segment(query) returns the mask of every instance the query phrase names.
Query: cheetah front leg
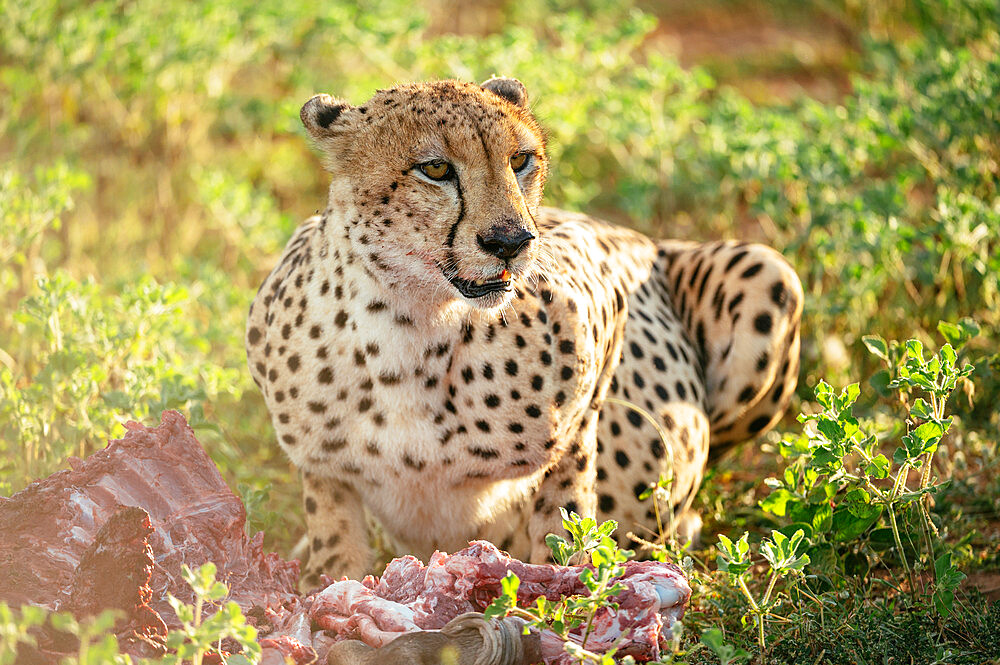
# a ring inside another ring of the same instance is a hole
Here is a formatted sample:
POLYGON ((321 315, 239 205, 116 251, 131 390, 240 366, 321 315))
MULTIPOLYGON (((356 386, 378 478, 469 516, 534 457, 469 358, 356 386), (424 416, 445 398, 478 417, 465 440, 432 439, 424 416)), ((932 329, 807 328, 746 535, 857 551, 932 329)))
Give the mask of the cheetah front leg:
POLYGON ((367 574, 372 563, 372 555, 369 543, 364 508, 359 495, 352 487, 335 479, 311 474, 303 474, 303 496, 309 545, 309 557, 302 580, 305 587, 319 584, 319 574, 324 573, 335 579, 345 575, 353 579, 360 579, 367 574))
POLYGON ((584 517, 595 517, 597 508, 596 477, 596 452, 598 411, 592 408, 585 417, 566 453, 555 466, 548 470, 535 496, 528 528, 531 545, 530 562, 535 563, 546 563, 552 555, 544 540, 548 533, 564 534, 559 507, 565 507, 568 512, 575 512, 584 517))
POLYGON ((612 326, 605 330, 605 337, 601 340, 605 346, 605 356, 592 395, 581 422, 564 456, 547 472, 536 494, 528 528, 531 545, 530 562, 543 564, 550 559, 550 551, 544 539, 548 533, 563 534, 562 519, 558 508, 563 507, 584 517, 597 518, 597 437, 599 416, 618 365, 624 339, 625 324, 628 318, 628 307, 623 304, 618 310, 612 326))

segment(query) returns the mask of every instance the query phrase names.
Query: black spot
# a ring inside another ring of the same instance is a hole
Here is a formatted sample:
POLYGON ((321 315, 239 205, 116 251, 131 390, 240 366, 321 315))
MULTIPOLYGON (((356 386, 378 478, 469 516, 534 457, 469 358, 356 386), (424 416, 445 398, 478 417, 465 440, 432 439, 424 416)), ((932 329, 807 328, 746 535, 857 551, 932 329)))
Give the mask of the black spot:
POLYGON ((290 355, 287 361, 287 365, 290 370, 294 372, 299 368, 300 364, 300 357, 298 354, 290 355))
POLYGON ((508 375, 512 376, 516 376, 518 372, 518 367, 517 362, 511 359, 506 361, 505 366, 505 370, 508 375))
POLYGON ((659 438, 651 439, 650 446, 650 450, 652 454, 655 458, 660 459, 665 455, 665 449, 663 443, 659 438))
POLYGON ((317 509, 317 505, 315 499, 312 497, 307 497, 305 500, 305 509, 307 513, 311 514, 315 513, 317 509))
POLYGON ((665 387, 660 384, 655 384, 654 389, 657 395, 660 399, 664 401, 668 401, 670 396, 668 392, 665 387))
POLYGON ((558 391, 553 400, 557 407, 561 407, 564 403, 566 398, 565 392, 561 391, 558 391))
POLYGON ((630 346, 630 350, 634 358, 639 359, 643 358, 644 354, 640 346, 635 342, 631 342, 630 346))
POLYGON ((520 348, 524 348, 526 346, 526 342, 524 338, 520 335, 516 335, 515 337, 515 341, 516 345, 520 348))
POLYGON ((347 443, 345 439, 333 439, 324 441, 321 445, 323 451, 328 452, 335 452, 345 447, 347 443))
POLYGON ((360 400, 358 406, 358 410, 363 413, 367 411, 371 408, 372 404, 372 400, 366 397, 360 400))
POLYGON ((739 262, 746 256, 748 252, 747 250, 743 250, 734 255, 728 262, 725 267, 725 272, 729 271, 739 262))
POLYGON ((568 366, 563 366, 561 369, 561 378, 565 381, 570 379, 573 375, 573 369, 568 366))
POLYGON ((461 375, 465 383, 468 384, 474 380, 474 373, 471 367, 466 367, 461 371, 461 375))
POLYGON ((410 455, 406 454, 403 458, 403 461, 406 466, 414 469, 420 471, 424 468, 426 463, 422 460, 414 460, 410 455))
POLYGON ((608 513, 614 510, 615 506, 615 501, 613 497, 604 493, 599 496, 599 510, 605 513, 608 513))
POLYGON ((606 470, 602 468, 598 468, 597 471, 597 477, 598 481, 603 481, 607 479, 607 474, 606 470))
POLYGON ((509 432, 510 431, 513 433, 519 433, 523 432, 524 428, 522 424, 517 422, 513 422, 508 425, 509 432))
POLYGON ((772 416, 770 415, 763 415, 765 416, 760 416, 751 422, 748 427, 748 431, 754 435, 764 429, 770 421, 772 416))
POLYGON ((542 351, 540 354, 540 359, 543 365, 548 366, 552 364, 552 358, 551 354, 547 351, 542 351))
POLYGON ((647 488, 647 485, 639 481, 633 488, 634 497, 635 496, 637 500, 647 488))
POLYGON ((752 277, 758 273, 763 267, 763 263, 755 263, 749 267, 741 274, 741 278, 746 279, 752 277))
POLYGON ((318 325, 313 325, 310 329, 309 334, 310 338, 314 339, 318 339, 321 334, 321 327, 318 325))
POLYGON ((562 340, 559 345, 559 349, 561 353, 568 354, 575 354, 575 345, 574 341, 570 340, 562 340))
POLYGON ((262 335, 259 329, 254 327, 249 330, 248 335, 248 340, 250 344, 257 344, 260 340, 262 335))
POLYGON ((499 406, 500 402, 500 398, 494 394, 490 394, 484 399, 484 403, 490 408, 495 408, 499 406))
POLYGON ((633 380, 636 387, 641 390, 645 387, 645 382, 642 376, 637 372, 633 372, 633 380))
POLYGON ((492 380, 494 377, 494 371, 492 365, 488 363, 483 365, 482 373, 483 377, 488 380, 492 380))
POLYGON ((624 451, 619 449, 615 453, 615 459, 617 464, 623 469, 628 467, 630 462, 630 458, 624 451))
POLYGON ((325 412, 327 408, 326 404, 321 402, 309 401, 307 404, 309 409, 314 413, 321 413, 325 412))
POLYGON ((480 420, 475 423, 478 429, 486 433, 490 432, 490 427, 489 423, 483 420, 480 420))
POLYGON ((532 404, 525 408, 525 411, 527 415, 533 418, 538 418, 541 414, 540 408, 536 405, 532 404))
POLYGON ((784 285, 781 281, 778 281, 773 284, 770 291, 771 300, 779 307, 784 307, 788 297, 788 293, 784 285))
POLYGON ((344 328, 345 325, 348 319, 348 316, 345 311, 341 310, 342 311, 338 312, 334 319, 334 323, 340 328, 344 328))
POLYGON ((757 315, 757 316, 754 320, 754 326, 757 331, 762 334, 767 334, 771 331, 773 324, 773 320, 771 314, 767 312, 764 312, 757 315))
POLYGON ((491 459, 499 457, 499 452, 494 449, 479 447, 472 447, 467 450, 473 455, 485 459, 491 459))
POLYGON ((762 372, 766 368, 770 360, 768 352, 764 351, 758 359, 756 365, 756 372, 762 372))
POLYGON ((542 377, 538 375, 534 375, 531 380, 531 385, 534 390, 538 391, 542 389, 544 384, 544 381, 542 377))
POLYGON ((635 411, 630 409, 627 414, 627 418, 630 423, 633 427, 637 429, 641 428, 642 424, 642 419, 640 415, 635 411))
POLYGON ((565 505, 565 509, 570 513, 578 513, 579 509, 577 503, 571 500, 572 501, 567 501, 565 505))
POLYGON ((610 430, 613 436, 621 436, 621 426, 615 421, 610 422, 610 430))

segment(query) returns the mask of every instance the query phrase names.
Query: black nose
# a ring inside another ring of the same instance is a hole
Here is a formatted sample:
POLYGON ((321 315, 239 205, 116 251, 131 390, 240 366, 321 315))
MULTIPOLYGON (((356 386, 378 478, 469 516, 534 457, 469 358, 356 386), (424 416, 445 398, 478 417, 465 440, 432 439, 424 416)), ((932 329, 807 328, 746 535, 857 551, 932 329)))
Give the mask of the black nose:
POLYGON ((515 258, 528 244, 535 236, 529 231, 525 229, 507 229, 494 227, 486 235, 477 235, 477 242, 484 251, 503 260, 509 260, 515 258))

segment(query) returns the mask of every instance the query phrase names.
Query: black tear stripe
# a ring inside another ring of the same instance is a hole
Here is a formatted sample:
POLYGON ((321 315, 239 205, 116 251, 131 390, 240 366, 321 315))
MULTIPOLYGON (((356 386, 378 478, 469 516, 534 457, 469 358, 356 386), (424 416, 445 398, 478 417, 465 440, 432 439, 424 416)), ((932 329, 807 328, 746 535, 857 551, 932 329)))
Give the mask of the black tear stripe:
POLYGON ((447 247, 452 248, 454 243, 455 238, 459 224, 463 221, 465 213, 464 199, 460 182, 460 177, 456 171, 454 179, 457 195, 459 200, 460 208, 458 216, 456 220, 451 226, 445 243, 447 247))

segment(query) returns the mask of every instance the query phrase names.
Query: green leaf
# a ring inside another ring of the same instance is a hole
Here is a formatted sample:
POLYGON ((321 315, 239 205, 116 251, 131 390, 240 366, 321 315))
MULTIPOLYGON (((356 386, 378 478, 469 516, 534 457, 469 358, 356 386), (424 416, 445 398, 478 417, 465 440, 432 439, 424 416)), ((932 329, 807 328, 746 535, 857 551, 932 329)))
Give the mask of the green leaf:
POLYGON ((869 384, 876 392, 880 397, 884 398, 888 397, 892 394, 891 385, 891 375, 888 370, 883 369, 872 375, 869 380, 869 384))
POLYGON ((953 565, 951 552, 945 552, 936 559, 934 564, 935 574, 935 582, 933 598, 935 606, 941 616, 946 617, 952 612, 954 600, 954 592, 966 576, 953 565))
POLYGON ((917 398, 910 407, 910 415, 917 418, 926 420, 932 417, 933 411, 927 402, 921 398, 917 398))
POLYGON ((784 517, 787 513, 787 504, 791 501, 799 501, 801 499, 791 492, 785 489, 778 489, 772 492, 759 503, 760 507, 765 511, 780 517, 784 517))
POLYGON ((870 476, 877 479, 883 479, 889 477, 890 463, 884 454, 878 454, 872 458, 871 462, 866 464, 865 469, 865 473, 870 476))
POLYGON ((958 349, 965 345, 970 339, 978 335, 980 331, 978 324, 973 320, 968 318, 964 318, 957 324, 943 321, 939 322, 937 329, 945 339, 947 343, 958 349))
POLYGON ((862 341, 871 353, 888 362, 888 348, 884 339, 877 335, 869 335, 862 337, 862 341))
POLYGON ((881 505, 877 505, 868 518, 860 518, 855 515, 846 507, 838 507, 833 513, 831 533, 834 540, 841 542, 849 542, 858 538, 876 522, 884 509, 881 505))
POLYGON ((918 340, 914 339, 906 340, 905 347, 908 356, 921 362, 923 361, 923 344, 918 340))
POLYGON ((747 662, 751 656, 745 651, 729 644, 724 639, 722 631, 718 628, 711 628, 706 630, 702 633, 700 641, 708 647, 720 659, 720 665, 733 665, 747 662))
POLYGON ((827 408, 832 408, 833 404, 834 394, 831 386, 821 379, 813 391, 817 400, 821 405, 827 408))

